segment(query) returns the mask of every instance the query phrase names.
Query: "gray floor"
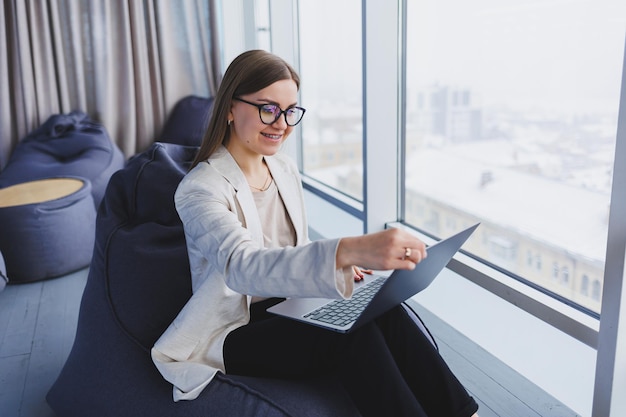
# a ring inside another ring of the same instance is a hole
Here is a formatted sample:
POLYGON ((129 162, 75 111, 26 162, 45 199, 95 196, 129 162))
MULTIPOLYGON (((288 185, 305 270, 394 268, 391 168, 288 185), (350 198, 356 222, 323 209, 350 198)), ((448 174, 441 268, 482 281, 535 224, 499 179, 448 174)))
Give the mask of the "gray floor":
POLYGON ((554 398, 447 324, 412 300, 407 303, 416 311, 428 326, 438 343, 439 351, 455 374, 480 405, 479 413, 480 417, 561 417, 580 416, 554 398))
MULTIPOLYGON (((74 337, 81 295, 85 285, 88 271, 85 269, 67 276, 42 282, 7 286, 0 294, 0 417, 53 417, 54 414, 45 401, 45 395, 57 376, 71 348, 74 337)), ((411 306, 419 313, 435 336, 442 354, 450 366, 481 406, 479 411, 480 417, 568 417, 577 415, 485 351, 416 303, 410 301, 411 306)))
POLYGON ((40 282, 7 286, 0 294, 0 417, 49 417, 55 415, 45 401, 45 395, 59 373, 71 349, 75 334, 80 301, 87 277, 87 268, 78 272, 59 278, 40 282))

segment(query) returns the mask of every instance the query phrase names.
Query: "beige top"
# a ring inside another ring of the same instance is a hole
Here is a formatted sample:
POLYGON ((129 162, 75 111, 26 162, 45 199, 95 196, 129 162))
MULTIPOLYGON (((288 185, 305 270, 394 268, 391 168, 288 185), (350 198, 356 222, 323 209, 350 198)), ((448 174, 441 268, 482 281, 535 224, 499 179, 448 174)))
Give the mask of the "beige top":
POLYGON ((71 178, 52 178, 22 183, 0 189, 0 208, 31 204, 58 199, 69 195, 79 190, 84 185, 82 180, 71 178))
MULTIPOLYGON (((267 190, 257 192, 253 192, 253 195, 261 223, 263 232, 264 248, 274 248, 290 246, 295 246, 296 238, 296 233, 274 181, 272 180, 267 190)), ((251 302, 254 303, 266 299, 266 297, 261 297, 253 296, 251 302)))
POLYGON ((253 192, 253 196, 259 213, 264 237, 264 247, 269 248, 291 246, 295 246, 296 238, 295 230, 288 216, 286 209, 273 180, 265 191, 257 192, 253 192))

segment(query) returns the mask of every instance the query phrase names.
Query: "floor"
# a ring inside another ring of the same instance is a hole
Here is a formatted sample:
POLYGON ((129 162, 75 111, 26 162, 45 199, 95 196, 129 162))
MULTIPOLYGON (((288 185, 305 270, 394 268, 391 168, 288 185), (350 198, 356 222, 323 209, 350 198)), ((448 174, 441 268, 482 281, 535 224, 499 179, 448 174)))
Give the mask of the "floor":
MULTIPOLYGON (((45 400, 46 393, 55 380, 71 349, 75 333, 81 296, 89 271, 85 269, 60 278, 40 282, 7 286, 0 294, 0 416, 21 417, 55 417, 45 400)), ((411 299, 408 303, 419 313, 436 337, 441 353, 460 380, 480 404, 480 417, 570 417, 576 414, 472 342, 411 299)))
POLYGON ((581 417, 564 405, 466 337, 412 300, 409 300, 409 304, 420 316, 428 326, 438 343, 439 351, 455 374, 480 405, 479 412, 480 417, 581 417))
POLYGON ((0 294, 0 417, 51 417, 55 415, 45 401, 45 395, 57 377, 71 349, 75 334, 80 301, 89 270, 85 269, 59 278, 40 282, 7 286, 0 294))

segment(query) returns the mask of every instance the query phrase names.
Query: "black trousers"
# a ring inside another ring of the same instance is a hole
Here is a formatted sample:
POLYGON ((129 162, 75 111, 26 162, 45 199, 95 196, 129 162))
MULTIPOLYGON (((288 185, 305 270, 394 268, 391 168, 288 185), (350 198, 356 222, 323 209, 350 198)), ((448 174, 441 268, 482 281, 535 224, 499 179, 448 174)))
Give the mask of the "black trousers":
POLYGON ((339 380, 361 413, 364 417, 397 416, 447 417, 468 417, 477 411, 478 406, 450 370, 432 343, 401 306, 386 313, 378 319, 348 334, 341 334, 272 315, 264 311, 267 307, 279 300, 273 299, 253 304, 250 323, 230 333, 225 341, 224 350, 226 373, 230 374, 277 378, 298 378, 331 375, 339 380))

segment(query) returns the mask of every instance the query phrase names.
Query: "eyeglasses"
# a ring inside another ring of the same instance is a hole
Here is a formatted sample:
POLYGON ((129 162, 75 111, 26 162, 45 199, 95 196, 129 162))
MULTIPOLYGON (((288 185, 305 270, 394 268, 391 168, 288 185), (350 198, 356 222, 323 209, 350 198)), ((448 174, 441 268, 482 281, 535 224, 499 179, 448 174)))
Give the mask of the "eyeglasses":
POLYGON ((302 119, 306 110, 304 108, 296 106, 283 110, 278 106, 274 104, 258 104, 247 101, 237 97, 233 98, 233 99, 253 106, 258 108, 260 119, 263 124, 270 125, 276 122, 282 114, 283 115, 288 126, 296 126, 302 119))

